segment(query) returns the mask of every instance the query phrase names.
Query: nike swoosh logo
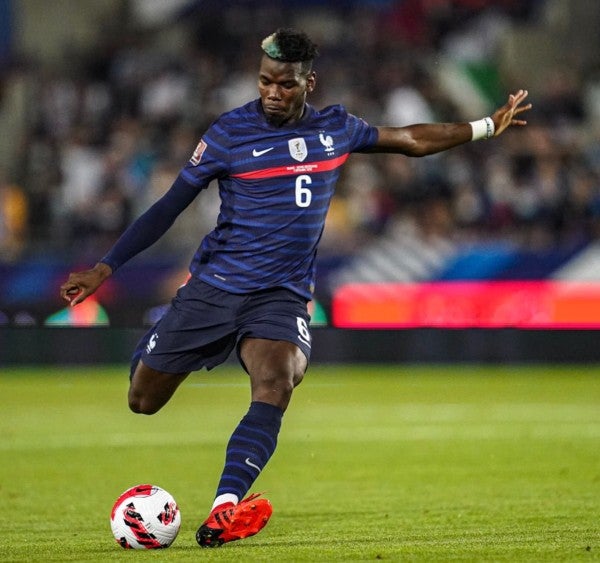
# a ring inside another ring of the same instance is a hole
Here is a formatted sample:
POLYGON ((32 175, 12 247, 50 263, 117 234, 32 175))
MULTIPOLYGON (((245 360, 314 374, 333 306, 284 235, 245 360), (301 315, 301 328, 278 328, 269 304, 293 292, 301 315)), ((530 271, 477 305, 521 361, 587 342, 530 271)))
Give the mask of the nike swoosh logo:
POLYGON ((247 457, 245 461, 245 462, 248 466, 253 468, 260 472, 261 470, 262 469, 255 464, 251 462, 249 457, 247 457))
POLYGON ((273 147, 268 148, 263 150, 260 150, 254 149, 252 153, 254 157, 258 157, 263 155, 269 152, 275 148, 273 147))

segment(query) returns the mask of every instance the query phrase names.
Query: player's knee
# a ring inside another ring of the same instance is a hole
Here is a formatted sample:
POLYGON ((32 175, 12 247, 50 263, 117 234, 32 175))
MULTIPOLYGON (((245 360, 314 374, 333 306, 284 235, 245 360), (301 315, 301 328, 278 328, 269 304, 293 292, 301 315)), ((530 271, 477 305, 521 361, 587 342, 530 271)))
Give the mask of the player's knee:
POLYGON ((302 382, 304 375, 304 365, 299 365, 297 362, 293 362, 292 365, 280 366, 280 368, 273 372, 272 376, 273 385, 281 390, 283 397, 288 400, 290 399, 294 389, 296 387, 302 382))
POLYGON ((295 371, 294 372, 292 381, 293 383, 293 387, 296 387, 303 381, 304 377, 304 370, 300 371, 301 370, 297 370, 295 371))
POLYGON ((292 377, 286 373, 276 373, 269 376, 265 377, 264 382, 266 388, 277 390, 282 397, 288 399, 291 395, 295 386, 292 377))
POLYGON ((259 375, 253 377, 254 398, 258 400, 262 400, 276 404, 285 409, 290 401, 294 388, 301 382, 303 374, 294 371, 273 369, 263 372, 259 375))
POLYGON ((128 404, 131 411, 137 414, 141 414, 150 415, 154 414, 159 411, 162 405, 149 400, 145 397, 136 393, 130 392, 128 396, 128 404))
POLYGON ((144 403, 143 401, 129 401, 129 407, 131 411, 137 414, 152 415, 159 411, 161 407, 159 406, 144 403))

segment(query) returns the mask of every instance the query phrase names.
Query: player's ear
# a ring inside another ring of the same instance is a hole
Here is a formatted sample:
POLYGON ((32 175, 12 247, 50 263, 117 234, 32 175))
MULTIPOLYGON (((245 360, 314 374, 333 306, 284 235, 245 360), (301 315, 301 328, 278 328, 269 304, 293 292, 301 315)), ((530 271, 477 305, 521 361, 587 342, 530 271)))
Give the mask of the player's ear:
POLYGON ((316 84, 316 71, 312 71, 308 74, 306 84, 306 91, 309 93, 313 91, 314 91, 316 84))

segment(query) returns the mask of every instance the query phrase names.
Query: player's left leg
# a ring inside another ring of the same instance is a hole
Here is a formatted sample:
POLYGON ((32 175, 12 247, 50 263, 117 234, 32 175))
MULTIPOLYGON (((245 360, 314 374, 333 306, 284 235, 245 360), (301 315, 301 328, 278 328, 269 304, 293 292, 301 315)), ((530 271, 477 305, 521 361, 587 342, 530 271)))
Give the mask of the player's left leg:
POLYGON ((300 383, 307 366, 307 358, 296 345, 286 341, 276 341, 258 338, 246 338, 241 342, 240 356, 250 376, 251 384, 251 402, 248 411, 232 434, 227 446, 225 466, 218 487, 214 507, 223 501, 232 500, 236 502, 244 496, 267 463, 275 450, 284 412, 289 403, 294 387, 300 383))
POLYGON ((293 389, 302 382, 308 361, 306 356, 299 347, 289 341, 278 341, 260 338, 245 338, 240 344, 240 356, 250 376, 252 401, 265 403, 278 408, 283 413, 287 408, 291 398, 293 389))
POLYGON ((239 500, 245 495, 271 457, 276 447, 283 414, 289 404, 294 387, 301 382, 307 367, 307 357, 294 343, 257 338, 246 338, 241 341, 239 350, 241 359, 250 376, 252 400, 248 411, 234 431, 227 446, 225 466, 219 484, 215 501, 210 516, 198 530, 197 541, 202 547, 214 547, 226 542, 254 535, 265 526, 272 512, 270 501, 252 496, 238 504, 239 500))
POLYGON ((307 367, 311 349, 310 321, 306 299, 286 289, 278 288, 251 294, 245 297, 236 316, 238 331, 237 351, 240 361, 250 377, 252 401, 248 410, 232 434, 226 449, 225 464, 219 483, 211 514, 197 532, 197 542, 204 547, 211 547, 255 534, 264 527, 272 511, 270 503, 264 499, 257 499, 253 496, 240 502, 274 453, 284 412, 288 406, 294 387, 301 382, 307 367))

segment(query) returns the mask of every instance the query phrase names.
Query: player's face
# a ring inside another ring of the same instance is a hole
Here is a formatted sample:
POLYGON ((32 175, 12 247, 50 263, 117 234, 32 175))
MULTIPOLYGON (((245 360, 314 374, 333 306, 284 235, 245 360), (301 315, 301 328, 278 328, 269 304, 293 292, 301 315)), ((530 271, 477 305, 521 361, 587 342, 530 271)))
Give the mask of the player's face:
POLYGON ((303 73, 301 63, 288 63, 277 61, 265 55, 262 58, 259 72, 258 87, 264 112, 268 120, 273 124, 280 125, 296 121, 302 117, 307 93, 312 92, 315 85, 315 73, 311 71, 308 75, 303 73))

